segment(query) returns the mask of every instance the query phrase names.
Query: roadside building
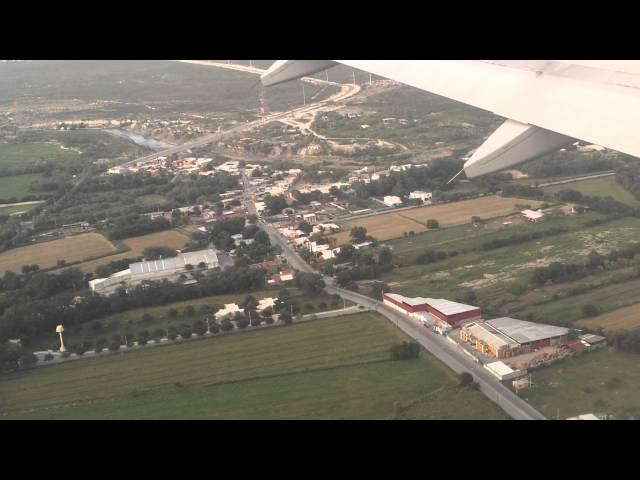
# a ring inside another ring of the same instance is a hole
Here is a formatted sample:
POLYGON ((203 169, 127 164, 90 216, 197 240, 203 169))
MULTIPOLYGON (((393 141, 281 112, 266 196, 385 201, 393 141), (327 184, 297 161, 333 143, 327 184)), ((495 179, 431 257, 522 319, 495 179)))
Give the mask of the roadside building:
POLYGON ((503 317, 483 322, 473 322, 463 325, 459 333, 461 340, 468 343, 473 348, 483 354, 496 358, 505 358, 530 352, 546 347, 556 345, 566 341, 569 329, 555 326, 519 320, 507 317, 503 317))
POLYGON ((384 196, 383 201, 384 204, 391 207, 402 205, 402 200, 397 196, 384 196))
POLYGON ((513 370, 511 367, 500 361, 485 364, 484 367, 487 370, 501 381, 508 380, 512 380, 523 376, 527 374, 527 370, 513 370))
POLYGON ((432 192, 421 191, 417 190, 418 191, 414 191, 410 192, 409 197, 411 199, 419 199, 424 202, 427 202, 432 200, 432 192))
POLYGON ((479 307, 464 304, 443 299, 438 299, 418 297, 412 298, 397 294, 389 293, 385 293, 383 297, 383 302, 391 307, 415 318, 421 319, 421 315, 415 315, 420 312, 424 312, 432 315, 436 319, 444 322, 451 326, 455 326, 463 321, 476 319, 481 317, 481 311, 479 307))
POLYGON ((84 221, 85 222, 79 222, 70 224, 66 224, 62 226, 63 233, 66 235, 85 232, 91 229, 91 228, 88 222, 84 221))

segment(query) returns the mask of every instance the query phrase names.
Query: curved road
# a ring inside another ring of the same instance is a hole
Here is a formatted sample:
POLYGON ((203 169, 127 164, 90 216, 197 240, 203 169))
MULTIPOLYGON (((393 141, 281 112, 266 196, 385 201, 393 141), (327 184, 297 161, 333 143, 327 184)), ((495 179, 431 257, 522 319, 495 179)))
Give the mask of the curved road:
MULTIPOLYGON (((378 312, 397 325, 400 329, 420 343, 424 348, 457 373, 470 372, 480 387, 480 391, 492 401, 497 404, 515 420, 545 420, 546 418, 532 406, 515 394, 481 366, 466 355, 444 337, 433 332, 424 327, 414 320, 389 307, 381 302, 360 294, 337 287, 333 278, 324 276, 326 290, 330 293, 336 293, 345 299, 364 306, 373 311, 378 312)), ((291 266, 299 270, 309 272, 315 272, 291 247, 276 231, 261 219, 259 224, 268 234, 272 242, 281 246, 283 252, 291 266)))

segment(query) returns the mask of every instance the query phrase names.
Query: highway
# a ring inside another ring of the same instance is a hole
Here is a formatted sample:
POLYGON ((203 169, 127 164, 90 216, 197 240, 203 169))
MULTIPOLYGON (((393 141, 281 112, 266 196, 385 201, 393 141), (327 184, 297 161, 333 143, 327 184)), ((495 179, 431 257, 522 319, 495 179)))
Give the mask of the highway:
MULTIPOLYGON (((443 336, 437 334, 426 328, 413 319, 372 298, 338 287, 333 278, 324 276, 326 290, 330 293, 336 293, 345 299, 379 313, 397 325, 401 330, 421 344, 421 346, 457 373, 470 372, 480 387, 480 391, 490 400, 497 404, 515 420, 546 420, 544 416, 529 404, 511 391, 480 365, 474 361, 443 336)), ((259 224, 268 234, 273 244, 281 245, 282 251, 290 265, 297 270, 316 273, 270 225, 260 219, 259 224)), ((245 201, 247 198, 247 187, 248 183, 245 176, 245 201)), ((250 199, 246 205, 254 203, 250 199)))
MULTIPOLYGON (((319 111, 330 110, 341 108, 337 103, 347 99, 360 92, 360 86, 348 84, 339 84, 322 80, 312 79, 313 83, 333 85, 339 87, 340 91, 324 100, 308 104, 283 112, 275 113, 254 121, 238 125, 227 130, 203 136, 196 140, 146 155, 145 155, 120 166, 125 167, 152 160, 162 156, 168 157, 173 154, 188 150, 192 148, 204 146, 211 143, 216 142, 240 132, 245 131, 275 120, 299 117, 306 114, 315 114, 319 111)), ((191 61, 188 63, 200 63, 217 67, 239 69, 234 67, 242 67, 242 71, 249 71, 249 73, 260 73, 264 71, 230 64, 222 64, 214 62, 198 61, 191 61)))

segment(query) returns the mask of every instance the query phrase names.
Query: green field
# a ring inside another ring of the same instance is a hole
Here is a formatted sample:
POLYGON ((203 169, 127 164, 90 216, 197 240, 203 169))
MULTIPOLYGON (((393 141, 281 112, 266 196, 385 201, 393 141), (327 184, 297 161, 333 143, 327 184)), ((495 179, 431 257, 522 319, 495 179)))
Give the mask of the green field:
POLYGON ((617 419, 640 418, 640 357, 636 354, 627 354, 604 349, 594 352, 586 353, 534 372, 532 376, 534 387, 524 391, 520 394, 548 418, 555 418, 559 415, 560 419, 587 413, 602 413, 613 414, 617 419))
POLYGON ((542 188, 544 192, 553 195, 559 191, 569 189, 578 191, 587 196, 598 196, 603 197, 610 196, 616 200, 634 207, 640 206, 640 201, 638 200, 621 185, 617 183, 614 176, 610 176, 599 178, 573 182, 565 184, 554 185, 542 188))
POLYGON ((9 143, 0 143, 0 168, 12 171, 18 169, 35 166, 44 163, 53 163, 60 164, 77 158, 79 155, 78 151, 61 149, 60 144, 44 142, 33 142, 25 143, 11 142, 9 143))
MULTIPOLYGON (((37 180, 42 180, 44 177, 40 174, 26 174, 22 175, 10 176, 4 177, 0 177, 0 200, 7 200, 15 197, 18 201, 26 195, 30 194, 29 188, 32 183, 37 180)), ((0 169, 1 165, 2 159, 0 156, 0 169)))
POLYGON ((522 318, 532 314, 537 321, 569 325, 575 321, 584 318, 582 311, 582 306, 588 304, 596 305, 602 313, 639 302, 638 293, 640 287, 640 278, 622 283, 603 286, 586 292, 582 294, 570 296, 546 303, 535 304, 522 308, 517 309, 513 312, 522 318))
MULTIPOLYGON (((79 361, 0 377, 0 415, 5 418, 80 419, 385 419, 394 417, 396 404, 422 398, 433 392, 456 384, 456 376, 437 360, 425 353, 420 360, 391 362, 388 351, 391 344, 406 337, 389 322, 375 314, 366 313, 261 330, 79 361)), ((461 418, 481 414, 486 418, 504 418, 504 414, 484 397, 470 396, 460 410, 448 414, 461 418)))
MULTIPOLYGON (((39 204, 34 203, 33 204, 25 205, 14 206, 0 207, 0 216, 5 215, 9 215, 20 212, 29 212, 39 204)), ((0 178, 0 184, 2 183, 0 178)))
MULTIPOLYGON (((640 219, 626 218, 605 224, 559 235, 544 237, 538 240, 487 251, 475 250, 480 242, 474 238, 451 241, 442 245, 442 250, 460 252, 457 256, 427 265, 414 265, 398 268, 381 278, 391 286, 394 292, 412 296, 441 296, 445 298, 451 298, 471 288, 476 289, 480 299, 503 293, 510 281, 527 281, 532 269, 538 266, 544 266, 551 262, 582 262, 592 249, 604 254, 617 246, 637 241, 640 224, 640 219)), ((574 217, 565 219, 569 226, 578 220, 574 217)), ((502 236, 510 235, 509 230, 495 235, 502 236)), ((527 228, 544 228, 544 223, 527 228)), ((488 235, 483 237, 483 241, 493 237, 488 235)), ((402 244, 397 254, 402 256, 402 244)), ((428 238, 431 232, 419 237, 428 238)))

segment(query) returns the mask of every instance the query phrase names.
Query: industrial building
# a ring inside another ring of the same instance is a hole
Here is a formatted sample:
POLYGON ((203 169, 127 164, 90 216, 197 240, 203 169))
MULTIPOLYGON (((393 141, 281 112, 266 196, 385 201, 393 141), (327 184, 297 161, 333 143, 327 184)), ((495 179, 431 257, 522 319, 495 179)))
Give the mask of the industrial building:
POLYGON ((397 294, 389 293, 385 293, 383 297, 383 302, 393 308, 420 320, 427 325, 431 322, 435 325, 440 322, 444 322, 451 326, 455 326, 463 321, 477 319, 481 317, 481 311, 479 307, 464 304, 443 299, 438 299, 418 297, 412 298, 397 294))
POLYGON ((522 214, 527 220, 535 223, 543 220, 545 215, 544 212, 540 211, 541 210, 536 211, 528 209, 521 211, 522 214))
POLYGON ((174 257, 155 260, 138 262, 130 264, 128 269, 113 274, 107 278, 94 279, 89 282, 89 287, 96 293, 106 295, 113 293, 119 286, 134 286, 144 281, 159 281, 164 279, 175 280, 181 275, 191 270, 207 270, 216 268, 221 266, 217 251, 211 249, 182 253, 174 257))
POLYGON ((384 204, 391 207, 402 205, 402 200, 397 196, 384 196, 383 201, 384 204))
POLYGON ((461 339, 469 344, 476 350, 483 354, 496 358, 505 358, 529 352, 563 342, 566 338, 569 331, 567 328, 519 320, 507 317, 503 317, 483 322, 473 322, 463 325, 459 334, 461 339))

